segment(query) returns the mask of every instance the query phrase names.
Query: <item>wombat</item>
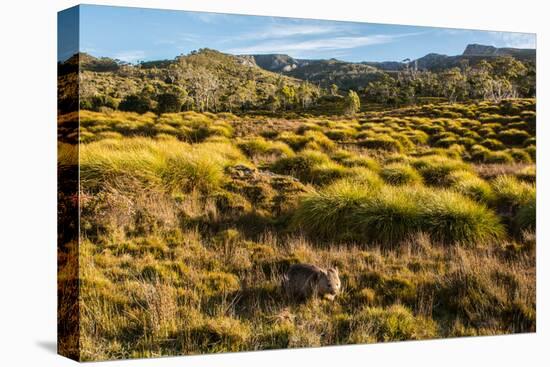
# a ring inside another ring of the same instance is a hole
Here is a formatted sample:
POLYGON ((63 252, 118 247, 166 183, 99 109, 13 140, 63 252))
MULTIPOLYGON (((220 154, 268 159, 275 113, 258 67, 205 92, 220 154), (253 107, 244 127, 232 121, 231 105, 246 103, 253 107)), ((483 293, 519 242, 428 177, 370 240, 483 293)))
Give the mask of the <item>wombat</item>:
POLYGON ((326 298, 330 300, 334 300, 335 296, 339 293, 341 285, 337 268, 323 269, 314 265, 306 264, 293 264, 283 278, 283 286, 288 296, 295 299, 302 300, 317 296, 326 298))

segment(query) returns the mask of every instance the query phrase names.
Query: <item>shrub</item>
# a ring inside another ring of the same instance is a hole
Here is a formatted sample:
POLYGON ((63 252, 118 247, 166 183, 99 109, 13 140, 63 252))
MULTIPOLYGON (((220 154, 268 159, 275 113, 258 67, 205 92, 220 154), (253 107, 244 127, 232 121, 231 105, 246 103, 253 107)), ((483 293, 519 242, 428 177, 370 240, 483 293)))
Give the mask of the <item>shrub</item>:
MULTIPOLYGON (((432 236, 436 240, 447 242, 460 242, 470 245, 480 242, 486 242, 503 236, 504 230, 497 215, 486 207, 449 191, 444 191, 433 195, 437 196, 431 200, 427 202, 424 227, 424 230, 432 236)), ((422 206, 422 201, 417 204, 422 206)))
POLYGON ((286 132, 281 133, 277 139, 289 145, 293 150, 297 151, 301 150, 305 148, 306 144, 312 140, 311 138, 306 136, 298 135, 292 132, 284 131, 286 132))
POLYGON ((169 113, 180 112, 183 102, 179 95, 171 93, 164 93, 157 96, 157 114, 169 113))
POLYGON ((530 155, 530 156, 533 162, 537 161, 536 160, 536 147, 534 145, 530 145, 523 149, 530 155))
POLYGON ((283 157, 274 162, 271 166, 271 170, 274 172, 294 176, 304 181, 310 180, 312 171, 315 166, 324 164, 328 164, 331 162, 328 156, 324 153, 312 150, 305 150, 291 157, 283 157))
POLYGON ((142 114, 153 110, 153 106, 152 101, 148 98, 140 95, 134 94, 130 94, 125 97, 120 103, 118 107, 121 111, 136 112, 142 114))
POLYGON ((334 142, 321 132, 315 131, 307 131, 304 136, 309 139, 308 143, 305 146, 305 148, 310 149, 314 149, 321 150, 329 152, 335 149, 336 145, 334 142))
POLYGON ((471 160, 475 162, 484 162, 486 158, 487 155, 491 153, 491 150, 483 146, 479 145, 473 145, 470 150, 470 152, 471 160))
POLYGON ((422 184, 422 177, 414 168, 407 164, 394 163, 386 166, 380 171, 380 175, 385 182, 394 185, 417 184, 422 184))

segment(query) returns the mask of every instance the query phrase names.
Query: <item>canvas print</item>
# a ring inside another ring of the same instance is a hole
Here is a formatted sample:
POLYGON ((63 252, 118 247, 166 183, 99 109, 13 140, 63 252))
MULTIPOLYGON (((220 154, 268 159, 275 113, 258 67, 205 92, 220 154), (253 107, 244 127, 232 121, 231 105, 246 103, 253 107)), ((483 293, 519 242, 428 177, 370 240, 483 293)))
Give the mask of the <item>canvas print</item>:
POLYGON ((58 333, 60 354, 77 360, 89 361, 402 341, 536 332, 536 39, 535 34, 117 7, 82 5, 59 12, 58 73, 58 333))

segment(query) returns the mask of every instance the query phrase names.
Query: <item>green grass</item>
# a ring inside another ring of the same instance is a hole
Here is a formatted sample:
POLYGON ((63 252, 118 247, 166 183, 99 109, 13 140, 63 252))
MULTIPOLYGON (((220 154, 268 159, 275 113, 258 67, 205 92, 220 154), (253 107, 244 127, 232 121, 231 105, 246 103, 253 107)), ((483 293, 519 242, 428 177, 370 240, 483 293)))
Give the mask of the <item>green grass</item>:
POLYGON ((226 166, 236 162, 245 160, 239 150, 227 143, 212 143, 208 142, 194 145, 190 145, 176 140, 166 141, 161 141, 145 138, 134 138, 122 140, 104 140, 85 145, 80 148, 80 175, 82 184, 85 189, 97 190, 109 182, 115 181, 136 180, 145 184, 160 187, 170 191, 190 191, 196 189, 204 191, 210 191, 221 185, 224 178, 223 171, 226 166))
POLYGON ((304 198, 294 217, 294 225, 304 230, 315 238, 327 240, 350 241, 362 243, 375 242, 395 245, 405 240, 409 236, 420 231, 425 231, 431 235, 434 240, 447 243, 456 242, 467 244, 501 238, 504 234, 504 229, 497 215, 488 208, 461 195, 447 190, 431 191, 423 188, 405 187, 384 187, 377 189, 362 187, 353 182, 343 180, 332 185, 319 193, 313 194, 304 198))
POLYGON ((471 172, 467 171, 456 171, 450 174, 451 187, 458 192, 475 200, 480 202, 491 203, 494 197, 491 185, 486 181, 480 178, 471 172))
POLYGON ((515 210, 520 207, 526 205, 536 198, 536 190, 534 185, 529 183, 520 181, 516 178, 512 176, 503 175, 496 178, 492 183, 493 188, 495 195, 495 205, 496 205, 507 210, 515 210))
POLYGON ((407 164, 396 163, 385 166, 380 172, 380 175, 385 182, 389 184, 396 185, 412 185, 421 184, 423 181, 422 177, 414 168, 407 164))
POLYGON ((357 145, 370 149, 375 150, 379 150, 391 152, 403 152, 404 148, 401 142, 395 139, 388 136, 379 136, 377 137, 370 137, 359 141, 357 145))
POLYGON ((449 158, 437 155, 436 155, 419 158, 412 162, 412 166, 417 169, 424 179, 426 184, 434 186, 448 186, 450 183, 450 175, 454 172, 464 170, 470 170, 471 168, 468 164, 459 160, 449 158))
MULTIPOLYGON (((80 334, 61 338, 62 349, 78 340, 82 360, 129 358, 450 337, 534 332, 536 328, 535 248, 536 218, 536 176, 535 157, 534 100, 516 100, 500 104, 490 102, 443 104, 432 100, 430 104, 392 109, 368 106, 354 116, 308 116, 296 111, 263 115, 184 112, 164 115, 82 111, 80 131, 74 115, 60 116, 59 127, 63 139, 58 146, 60 173, 81 162, 81 242, 66 246, 77 254, 60 252, 60 299, 66 299, 74 290, 74 274, 80 274, 80 334), (302 303, 286 299, 279 280, 292 263, 310 263, 325 267, 338 266, 343 289, 333 302, 314 298, 302 303), (80 157, 77 144, 80 132, 80 157)), ((74 207, 74 195, 60 195, 60 215, 74 207)), ((72 310, 63 308, 62 315, 71 315, 72 310)))

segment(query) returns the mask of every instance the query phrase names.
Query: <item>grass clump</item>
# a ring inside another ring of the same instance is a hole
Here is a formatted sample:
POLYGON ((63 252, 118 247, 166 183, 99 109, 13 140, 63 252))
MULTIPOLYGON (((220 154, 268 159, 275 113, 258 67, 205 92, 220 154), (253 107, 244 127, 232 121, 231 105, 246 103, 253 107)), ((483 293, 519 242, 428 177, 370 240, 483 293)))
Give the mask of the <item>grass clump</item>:
POLYGON ((281 158, 274 162, 270 167, 272 171, 281 174, 290 175, 298 178, 301 182, 310 183, 323 184, 335 179, 342 177, 346 174, 346 168, 336 163, 332 162, 328 156, 321 152, 313 150, 304 150, 294 156, 290 157, 281 158))
POLYGON ((456 242, 466 244, 500 238, 504 233, 498 217, 489 209, 455 192, 444 190, 437 191, 411 187, 384 187, 380 189, 363 187, 347 180, 341 180, 318 193, 311 194, 303 199, 293 218, 295 226, 304 230, 312 236, 321 240, 352 241, 362 243, 370 243, 397 244, 416 232, 423 231, 430 234, 434 240, 449 243, 456 242))
POLYGON ((514 158, 507 152, 501 151, 489 151, 485 153, 483 160, 484 163, 501 164, 510 164, 514 162, 514 158))
POLYGON ((216 317, 207 320, 190 330, 190 334, 192 342, 198 344, 201 349, 213 352, 217 352, 240 351, 245 349, 247 340, 251 337, 250 327, 246 324, 236 319, 228 317, 216 317))
POLYGON ((531 165, 522 169, 518 172, 516 173, 516 177, 520 180, 525 182, 534 183, 536 182, 536 167, 535 165, 531 165))
POLYGON ((468 171, 456 171, 450 174, 451 187, 458 192, 475 200, 478 201, 487 203, 493 201, 493 194, 491 186, 488 182, 477 176, 473 173, 468 171))
POLYGON ((380 175, 385 182, 389 184, 396 185, 414 185, 421 184, 423 180, 421 175, 412 167, 407 164, 394 163, 386 166, 380 171, 380 175))
POLYGON ((495 194, 495 205, 503 211, 508 213, 515 212, 519 207, 523 206, 536 199, 536 190, 534 185, 526 182, 519 181, 516 177, 508 175, 500 175, 492 183, 493 190, 495 194))
POLYGON ((399 305, 394 305, 386 309, 378 307, 368 307, 361 311, 359 315, 359 323, 363 325, 363 328, 367 329, 369 334, 373 334, 378 342, 401 340, 416 340, 433 338, 437 336, 437 325, 433 320, 419 316, 414 316, 409 308, 399 305))
POLYGON ((187 191, 195 189, 203 191, 210 191, 220 186, 224 178, 223 173, 224 167, 234 162, 245 160, 237 149, 228 143, 203 143, 191 145, 176 140, 160 142, 149 138, 133 138, 122 140, 104 140, 81 146, 80 151, 80 172, 83 188, 95 190, 110 181, 135 180, 170 191, 187 191))
POLYGON ((536 230, 536 199, 532 199, 520 207, 517 213, 514 218, 514 223, 517 229, 520 233, 523 231, 528 230, 532 231, 536 230))
POLYGON ((508 129, 501 131, 498 135, 498 139, 507 145, 518 146, 522 146, 526 140, 531 136, 525 131, 517 129, 508 129))
POLYGON ((412 166, 417 169, 424 179, 424 182, 429 185, 436 186, 447 186, 451 183, 450 178, 451 173, 461 170, 469 170, 471 169, 468 164, 459 160, 453 159, 438 155, 433 155, 420 158, 412 162, 412 166))
POLYGON ((370 137, 365 139, 358 142, 358 145, 369 149, 386 151, 391 152, 397 152, 399 153, 404 151, 404 148, 401 142, 395 139, 388 136, 378 136, 376 137, 370 137))
POLYGON ((253 138, 244 140, 238 143, 238 147, 245 152, 245 154, 251 158, 263 157, 267 156, 282 157, 289 157, 295 154, 294 153, 293 150, 287 145, 285 143, 276 141, 276 142, 266 140, 262 137, 255 137, 253 138))

